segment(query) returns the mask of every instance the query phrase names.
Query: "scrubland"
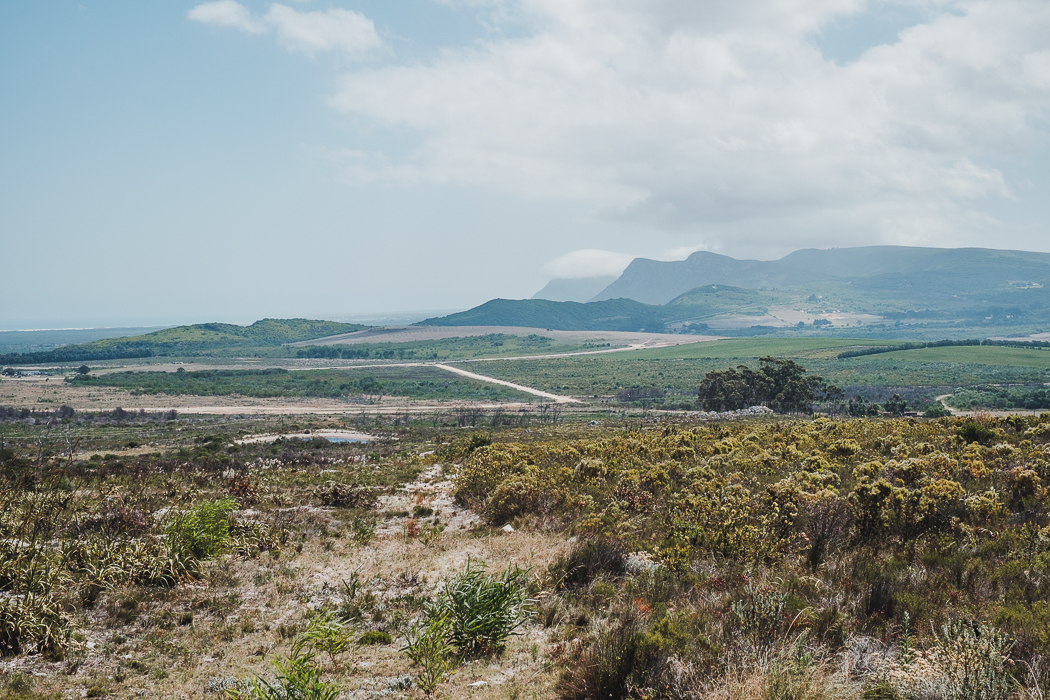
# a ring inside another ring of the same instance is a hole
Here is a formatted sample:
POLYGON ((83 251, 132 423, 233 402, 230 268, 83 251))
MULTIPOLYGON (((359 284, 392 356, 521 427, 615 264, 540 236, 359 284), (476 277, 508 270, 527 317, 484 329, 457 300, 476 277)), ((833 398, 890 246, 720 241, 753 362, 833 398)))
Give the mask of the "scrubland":
POLYGON ((664 418, 623 424, 577 423, 468 430, 447 426, 404 426, 368 444, 332 444, 320 439, 236 446, 251 423, 220 431, 212 424, 183 422, 182 446, 131 456, 90 454, 91 434, 85 433, 83 458, 42 441, 4 448, 0 466, 0 698, 119 697, 373 698, 394 697, 515 698, 1044 698, 1050 690, 1050 493, 1050 415, 1000 418, 979 414, 973 418, 839 420, 779 417, 715 424, 664 418))

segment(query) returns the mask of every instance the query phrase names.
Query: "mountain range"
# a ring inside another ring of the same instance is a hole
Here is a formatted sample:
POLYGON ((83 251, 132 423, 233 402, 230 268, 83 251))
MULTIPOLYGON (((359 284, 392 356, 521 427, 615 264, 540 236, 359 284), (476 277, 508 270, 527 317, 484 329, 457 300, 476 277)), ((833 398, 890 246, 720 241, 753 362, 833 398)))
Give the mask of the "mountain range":
MULTIPOLYGON (((894 246, 798 250, 778 260, 742 260, 701 250, 682 261, 667 262, 637 258, 618 277, 585 303, 534 298, 529 300, 494 300, 465 312, 422 322, 429 325, 526 325, 556 329, 637 330, 699 331, 762 328, 836 327, 908 323, 946 329, 1023 327, 1050 322, 1050 253, 971 248, 948 249, 894 246), (511 323, 528 318, 529 324, 511 323)), ((544 290, 560 291, 564 300, 573 286, 554 280, 544 290)), ((586 284, 577 284, 576 292, 585 291, 586 284)))

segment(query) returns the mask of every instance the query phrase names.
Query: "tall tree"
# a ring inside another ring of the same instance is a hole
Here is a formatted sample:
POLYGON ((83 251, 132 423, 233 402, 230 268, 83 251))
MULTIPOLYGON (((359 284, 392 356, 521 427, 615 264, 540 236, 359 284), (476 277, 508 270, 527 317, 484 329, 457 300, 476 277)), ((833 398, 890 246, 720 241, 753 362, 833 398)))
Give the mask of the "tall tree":
POLYGON ((760 366, 757 371, 743 364, 737 368, 707 373, 701 383, 698 392, 698 400, 705 410, 725 411, 739 409, 754 405, 764 405, 779 413, 812 413, 814 402, 841 398, 843 392, 818 376, 807 376, 805 368, 791 360, 783 360, 767 356, 760 359, 760 366))

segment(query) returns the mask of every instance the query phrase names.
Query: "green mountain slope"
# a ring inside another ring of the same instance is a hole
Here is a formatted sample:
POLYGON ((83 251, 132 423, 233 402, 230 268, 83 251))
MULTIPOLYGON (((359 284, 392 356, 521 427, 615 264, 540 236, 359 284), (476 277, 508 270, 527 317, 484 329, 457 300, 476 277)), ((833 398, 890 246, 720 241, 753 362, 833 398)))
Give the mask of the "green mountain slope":
POLYGON ((160 356, 193 356, 212 352, 276 346, 286 343, 310 340, 363 329, 363 325, 304 319, 264 319, 247 326, 219 323, 208 323, 174 327, 138 336, 97 340, 93 342, 66 346, 48 351, 0 355, 0 364, 7 365, 53 362, 75 362, 160 356))
POLYGON ((643 329, 662 330, 667 322, 683 315, 678 309, 644 304, 628 299, 616 299, 600 302, 585 303, 573 302, 557 302, 537 299, 521 300, 495 299, 467 311, 422 321, 419 325, 454 326, 485 325, 496 325, 541 328, 555 330, 610 330, 637 331, 643 329))
POLYGON ((728 285, 706 285, 691 290, 671 300, 668 305, 676 307, 689 307, 697 317, 729 313, 752 315, 759 315, 767 313, 770 305, 788 302, 792 298, 784 294, 762 290, 747 289, 728 285))

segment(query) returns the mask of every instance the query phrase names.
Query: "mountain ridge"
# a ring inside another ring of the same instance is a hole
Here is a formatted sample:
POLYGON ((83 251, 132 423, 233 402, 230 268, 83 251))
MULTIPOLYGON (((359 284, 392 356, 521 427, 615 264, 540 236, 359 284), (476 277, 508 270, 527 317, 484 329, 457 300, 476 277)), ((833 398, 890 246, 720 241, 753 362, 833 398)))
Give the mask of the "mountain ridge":
POLYGON ((774 261, 742 260, 707 251, 698 251, 682 261, 663 262, 644 258, 635 258, 619 278, 590 300, 597 301, 621 297, 652 304, 664 304, 696 287, 712 284, 726 284, 747 289, 778 289, 839 279, 873 278, 882 275, 911 275, 943 272, 947 268, 964 268, 964 274, 990 274, 1010 266, 1013 276, 1042 278, 1016 281, 1039 281, 1045 286, 1050 285, 1050 253, 1042 253, 981 248, 936 248, 897 246, 866 246, 857 248, 801 249, 774 261))

